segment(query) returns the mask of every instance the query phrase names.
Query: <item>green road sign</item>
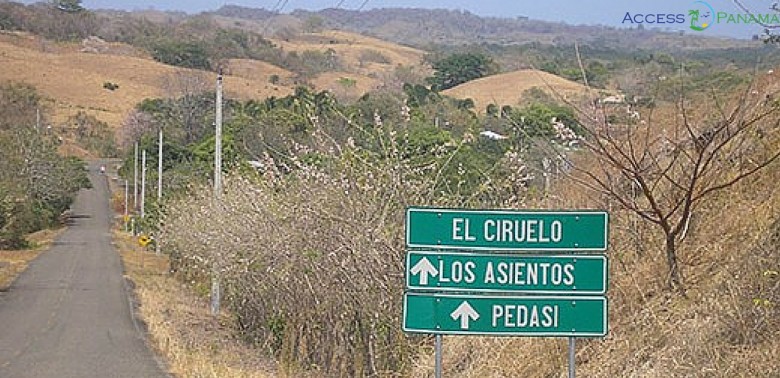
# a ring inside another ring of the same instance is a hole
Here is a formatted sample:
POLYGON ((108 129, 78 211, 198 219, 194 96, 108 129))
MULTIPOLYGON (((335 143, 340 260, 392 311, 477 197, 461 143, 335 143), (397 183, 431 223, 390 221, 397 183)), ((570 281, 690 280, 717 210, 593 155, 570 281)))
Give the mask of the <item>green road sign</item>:
POLYGON ((503 251, 605 251, 607 247, 608 215, 605 211, 521 211, 408 208, 406 220, 406 245, 411 248, 434 248, 503 251))
POLYGON ((605 297, 582 297, 502 296, 406 293, 404 297, 404 311, 403 330, 407 332, 422 333, 472 335, 513 336, 557 336, 580 337, 601 337, 607 334, 607 301, 605 297))
POLYGON ((411 251, 407 253, 406 266, 406 287, 411 290, 487 292, 506 292, 548 294, 604 294, 607 286, 607 258, 603 256, 586 255, 544 256, 487 254, 448 252, 418 251, 411 251))

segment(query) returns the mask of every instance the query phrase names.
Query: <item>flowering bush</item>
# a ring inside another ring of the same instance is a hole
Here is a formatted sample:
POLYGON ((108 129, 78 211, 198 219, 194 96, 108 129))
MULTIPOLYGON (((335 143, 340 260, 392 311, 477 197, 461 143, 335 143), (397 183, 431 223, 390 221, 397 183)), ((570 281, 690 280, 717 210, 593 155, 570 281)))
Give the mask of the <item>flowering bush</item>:
MULTIPOLYGON (((522 204, 525 185, 530 178, 518 154, 509 152, 493 168, 502 175, 484 175, 486 181, 466 194, 441 191, 442 174, 463 149, 455 147, 420 166, 419 159, 405 158, 394 137, 388 137, 385 152, 379 154, 352 145, 338 146, 339 155, 326 161, 309 158, 317 152, 301 146, 286 162, 295 168, 288 173, 279 173, 272 157, 265 155, 260 174, 233 175, 226 180, 224 195, 219 203, 215 203, 206 187, 196 195, 170 204, 162 237, 164 250, 171 252, 173 266, 183 278, 205 290, 212 274, 218 274, 225 288, 226 305, 231 309, 241 334, 249 341, 280 357, 284 366, 318 371, 323 374, 341 376, 363 376, 402 371, 408 368, 418 339, 406 336, 401 330, 404 259, 404 209, 412 205, 460 206, 518 206, 522 204)), ((377 125, 377 133, 385 132, 377 125)))

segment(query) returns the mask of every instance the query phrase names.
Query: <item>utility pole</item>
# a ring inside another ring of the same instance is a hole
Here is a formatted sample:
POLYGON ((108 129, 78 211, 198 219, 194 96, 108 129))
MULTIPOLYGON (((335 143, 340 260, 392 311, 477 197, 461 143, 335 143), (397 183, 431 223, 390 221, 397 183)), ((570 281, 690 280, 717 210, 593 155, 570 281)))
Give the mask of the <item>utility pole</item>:
POLYGON ((141 185, 141 192, 140 197, 141 195, 140 215, 141 219, 145 219, 145 194, 146 172, 146 150, 143 150, 142 154, 141 185))
POLYGON ((134 181, 133 206, 135 212, 138 208, 138 190, 137 186, 138 176, 138 141, 134 145, 134 181))
POLYGON ((157 198, 159 202, 162 197, 162 184, 163 150, 163 132, 161 127, 159 133, 158 157, 158 177, 157 198))
POLYGON ((158 160, 158 178, 157 195, 158 217, 158 226, 157 231, 155 237, 155 253, 159 256, 161 252, 160 248, 160 234, 162 223, 162 185, 163 163, 163 130, 161 126, 159 131, 158 160))
MULTIPOLYGON (((215 159, 214 182, 214 201, 216 209, 221 209, 222 176, 221 178, 222 170, 222 98, 222 73, 220 69, 217 80, 215 119, 215 159)), ((212 263, 212 277, 211 300, 211 312, 213 316, 217 316, 220 310, 221 294, 219 265, 218 261, 219 257, 215 252, 214 260, 212 263)))
POLYGON ((124 195, 124 215, 123 219, 125 228, 125 232, 128 232, 129 223, 128 220, 128 200, 129 184, 127 179, 126 179, 124 185, 125 192, 124 195))
POLYGON ((222 138, 222 76, 221 69, 217 79, 216 105, 215 136, 215 161, 214 184, 214 194, 216 202, 220 201, 222 188, 222 138))

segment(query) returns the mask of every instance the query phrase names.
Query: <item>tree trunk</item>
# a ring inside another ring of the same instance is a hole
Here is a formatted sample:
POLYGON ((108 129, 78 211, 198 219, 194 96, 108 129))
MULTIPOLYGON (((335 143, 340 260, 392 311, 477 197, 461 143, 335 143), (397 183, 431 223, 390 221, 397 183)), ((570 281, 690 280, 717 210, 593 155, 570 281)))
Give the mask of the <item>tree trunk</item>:
POLYGON ((666 240, 666 252, 667 264, 669 269, 668 284, 670 289, 675 291, 682 290, 679 267, 677 259, 675 236, 673 235, 667 235, 666 240))

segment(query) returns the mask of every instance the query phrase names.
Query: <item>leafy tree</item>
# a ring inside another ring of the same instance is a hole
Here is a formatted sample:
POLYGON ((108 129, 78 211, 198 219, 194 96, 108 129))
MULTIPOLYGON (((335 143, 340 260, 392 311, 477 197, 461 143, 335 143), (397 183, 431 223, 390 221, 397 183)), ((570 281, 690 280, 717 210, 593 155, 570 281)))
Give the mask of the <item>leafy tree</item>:
POLYGON ((512 110, 509 116, 515 126, 514 130, 517 140, 523 140, 527 141, 534 138, 541 137, 545 139, 551 138, 555 135, 555 131, 552 125, 552 120, 555 119, 561 122, 579 134, 580 129, 575 114, 571 109, 561 106, 536 103, 519 110, 512 110))
POLYGON ((201 43, 191 42, 185 42, 165 39, 157 41, 151 49, 152 57, 159 62, 175 66, 197 69, 202 69, 209 70, 211 66, 206 48, 201 43))
POLYGON ((431 102, 435 102, 440 101, 442 97, 434 91, 430 90, 423 85, 415 84, 404 84, 403 89, 404 93, 408 96, 408 105, 414 108, 423 106, 431 102))
POLYGON ((560 69, 557 63, 550 61, 544 61, 539 67, 540 70, 546 72, 556 75, 558 75, 560 70, 560 69))
POLYGON ((428 78, 427 81, 431 86, 432 90, 437 91, 445 90, 466 82, 492 74, 498 71, 493 59, 481 53, 456 53, 439 60, 433 62, 434 76, 428 78))
POLYGON ((288 158, 293 155, 291 152, 295 145, 305 143, 309 134, 308 130, 310 123, 302 113, 289 108, 279 107, 261 115, 259 119, 243 128, 236 137, 236 143, 243 148, 243 152, 253 159, 258 160, 267 154, 282 163, 289 163, 288 158))
POLYGON ((405 133, 399 137, 399 144, 401 146, 401 153, 404 158, 421 157, 433 157, 442 153, 437 149, 443 148, 446 144, 452 140, 450 133, 444 130, 439 129, 432 125, 419 125, 411 128, 405 133))
POLYGON ((106 123, 99 120, 93 116, 89 115, 80 110, 76 115, 68 118, 68 124, 75 126, 72 130, 74 139, 82 146, 91 152, 103 157, 112 157, 116 156, 116 146, 114 137, 114 133, 106 123))
POLYGON ((486 115, 489 117, 498 117, 499 113, 499 109, 497 105, 493 103, 491 103, 486 106, 486 115))
POLYGON ((81 188, 89 185, 83 162, 73 158, 64 159, 57 154, 58 140, 52 135, 36 128, 36 109, 40 108, 40 98, 34 88, 27 85, 7 84, 0 87, 0 120, 0 167, 0 248, 17 248, 25 246, 24 235, 52 225, 57 221, 59 215, 70 205, 76 192, 81 188))

